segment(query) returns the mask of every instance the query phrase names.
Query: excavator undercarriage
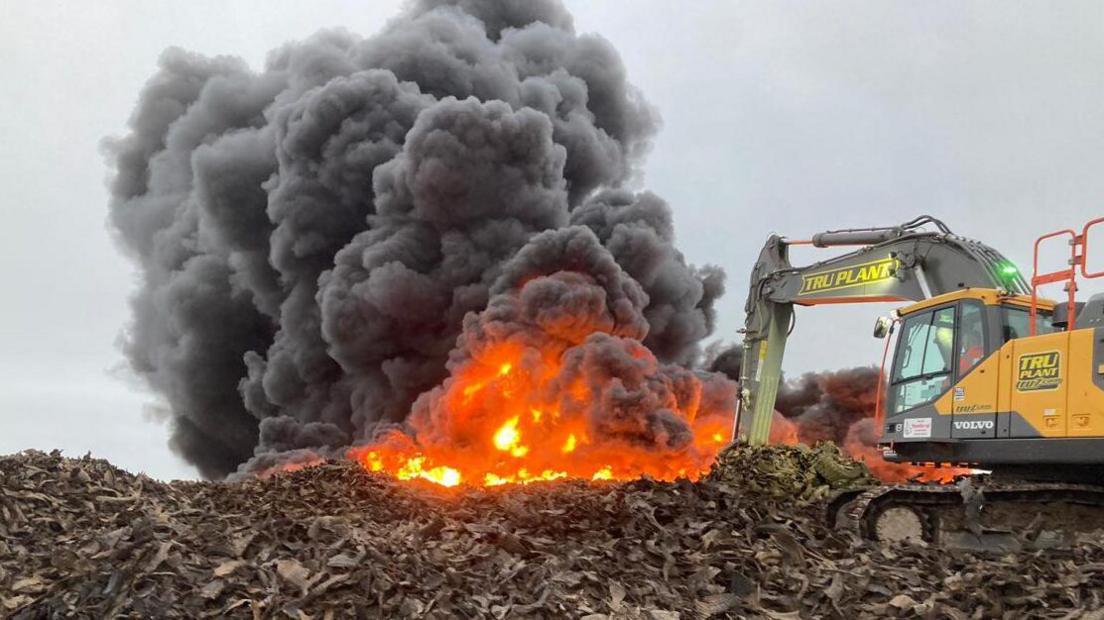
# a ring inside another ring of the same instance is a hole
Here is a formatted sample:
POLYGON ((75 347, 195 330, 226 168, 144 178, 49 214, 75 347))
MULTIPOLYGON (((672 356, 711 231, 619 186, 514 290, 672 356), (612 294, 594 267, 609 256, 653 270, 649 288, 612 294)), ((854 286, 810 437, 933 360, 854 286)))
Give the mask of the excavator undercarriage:
POLYGON ((1000 553, 1022 550, 1037 550, 1072 547, 1080 543, 1085 536, 1099 536, 1104 530, 1104 485, 1000 480, 987 475, 977 475, 964 478, 951 485, 927 484, 888 485, 844 492, 831 499, 826 508, 826 519, 831 526, 851 531, 863 538, 886 542, 919 541, 951 548, 1000 553))

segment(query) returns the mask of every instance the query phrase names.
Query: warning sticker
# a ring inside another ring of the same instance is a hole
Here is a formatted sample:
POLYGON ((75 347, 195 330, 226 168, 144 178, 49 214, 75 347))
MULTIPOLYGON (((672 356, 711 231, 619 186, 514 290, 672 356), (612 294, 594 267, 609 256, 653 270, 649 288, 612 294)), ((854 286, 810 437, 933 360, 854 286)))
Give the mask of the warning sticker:
POLYGON ((953 401, 964 401, 966 395, 964 387, 955 387, 953 393, 953 401))
POLYGON ((905 420, 902 434, 904 438, 930 438, 932 435, 932 418, 913 418, 905 420))
POLYGON ((767 345, 764 341, 756 345, 759 347, 758 354, 758 362, 756 366, 756 370, 755 381, 761 381, 763 369, 767 355, 767 345))

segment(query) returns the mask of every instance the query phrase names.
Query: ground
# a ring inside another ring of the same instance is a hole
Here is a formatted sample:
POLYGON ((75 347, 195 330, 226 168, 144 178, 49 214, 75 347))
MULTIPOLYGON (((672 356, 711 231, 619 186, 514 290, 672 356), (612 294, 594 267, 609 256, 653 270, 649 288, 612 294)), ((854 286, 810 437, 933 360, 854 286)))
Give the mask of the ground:
POLYGON ((346 463, 333 463, 241 482, 159 482, 120 471, 104 461, 30 452, 0 458, 0 615, 31 619, 69 614, 92 617, 398 617, 471 618, 493 617, 686 618, 920 617, 943 618, 1040 617, 1104 617, 1104 541, 1069 551, 985 557, 916 545, 885 547, 824 527, 820 509, 826 482, 799 447, 728 455, 712 475, 698 482, 554 482, 495 489, 448 489, 397 482, 346 463))

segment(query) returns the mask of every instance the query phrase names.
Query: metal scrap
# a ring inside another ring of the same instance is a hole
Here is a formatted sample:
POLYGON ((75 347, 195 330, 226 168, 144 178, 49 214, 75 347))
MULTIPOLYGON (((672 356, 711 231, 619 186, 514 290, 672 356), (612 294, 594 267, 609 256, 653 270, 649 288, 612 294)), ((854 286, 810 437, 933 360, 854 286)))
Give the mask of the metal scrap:
POLYGON ((560 481, 513 487, 443 489, 427 484, 400 483, 348 463, 334 463, 237 483, 193 482, 162 483, 116 469, 105 461, 32 452, 0 458, 0 617, 183 617, 608 618, 863 618, 1098 617, 1104 605, 1104 541, 1090 542, 1061 554, 1023 553, 994 558, 918 546, 883 547, 823 526, 818 500, 826 491, 862 481, 864 474, 845 461, 833 464, 831 449, 774 448, 733 450, 722 457, 713 475, 694 483, 560 481))

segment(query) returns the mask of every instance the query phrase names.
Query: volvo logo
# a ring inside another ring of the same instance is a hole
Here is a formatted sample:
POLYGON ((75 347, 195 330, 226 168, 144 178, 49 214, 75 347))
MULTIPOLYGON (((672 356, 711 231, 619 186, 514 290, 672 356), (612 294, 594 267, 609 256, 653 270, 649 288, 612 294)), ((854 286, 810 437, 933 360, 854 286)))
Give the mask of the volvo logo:
POLYGON ((989 430, 994 428, 994 421, 961 421, 959 422, 954 422, 953 425, 956 430, 989 430))

